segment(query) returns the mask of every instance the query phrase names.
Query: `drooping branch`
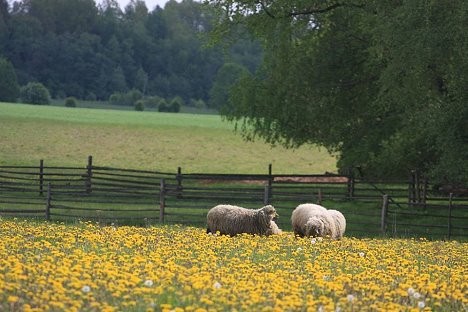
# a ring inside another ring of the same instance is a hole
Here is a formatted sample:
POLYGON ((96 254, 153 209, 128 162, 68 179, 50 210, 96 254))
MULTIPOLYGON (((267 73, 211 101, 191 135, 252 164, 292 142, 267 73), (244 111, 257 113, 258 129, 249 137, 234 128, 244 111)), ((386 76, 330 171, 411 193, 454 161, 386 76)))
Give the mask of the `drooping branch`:
POLYGON ((327 7, 321 8, 309 8, 302 11, 298 11, 289 13, 288 16, 296 16, 303 15, 318 14, 325 13, 331 11, 340 7, 350 7, 361 8, 364 6, 360 5, 345 3, 336 3, 327 7))
POLYGON ((293 17, 303 15, 320 14, 325 13, 331 11, 340 7, 347 7, 362 8, 365 6, 356 4, 348 3, 336 3, 324 8, 308 8, 301 11, 293 11, 286 14, 282 16, 277 16, 270 12, 270 11, 263 1, 258 1, 258 3, 261 7, 262 9, 269 17, 274 19, 280 17, 280 18, 293 17))

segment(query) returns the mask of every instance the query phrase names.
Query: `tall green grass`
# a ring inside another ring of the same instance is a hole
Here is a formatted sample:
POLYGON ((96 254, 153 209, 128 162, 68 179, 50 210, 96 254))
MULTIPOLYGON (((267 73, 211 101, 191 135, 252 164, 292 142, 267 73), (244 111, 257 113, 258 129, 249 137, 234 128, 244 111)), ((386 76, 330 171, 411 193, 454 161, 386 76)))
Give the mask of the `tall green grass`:
POLYGON ((174 172, 178 167, 182 167, 184 172, 233 173, 267 173, 268 164, 272 164, 274 173, 319 173, 336 171, 336 159, 324 149, 309 145, 293 150, 271 146, 261 141, 247 142, 234 130, 234 125, 223 121, 219 115, 179 114, 114 110, 106 109, 71 108, 51 106, 40 106, 20 104, 0 103, 0 165, 37 165, 40 159, 44 159, 46 165, 59 165, 84 166, 88 155, 93 155, 95 165, 174 172))

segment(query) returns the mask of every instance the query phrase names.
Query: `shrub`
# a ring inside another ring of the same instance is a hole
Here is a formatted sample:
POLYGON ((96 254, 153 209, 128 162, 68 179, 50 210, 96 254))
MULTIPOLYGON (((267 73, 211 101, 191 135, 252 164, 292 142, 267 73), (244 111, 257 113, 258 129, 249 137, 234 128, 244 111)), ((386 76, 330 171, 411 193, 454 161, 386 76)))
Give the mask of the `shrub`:
POLYGON ((156 108, 158 107, 160 102, 162 98, 161 98, 158 96, 152 96, 144 98, 144 101, 145 107, 152 108, 156 108))
POLYGON ((170 112, 176 112, 174 113, 180 112, 180 110, 181 106, 179 102, 175 101, 173 101, 170 106, 169 109, 170 112))
POLYGON ((113 93, 109 98, 109 104, 114 105, 124 105, 124 95, 122 93, 116 92, 118 93, 113 93))
POLYGON ((135 103, 134 107, 135 111, 144 111, 145 107, 144 101, 143 100, 139 100, 135 103))
POLYGON ((159 102, 158 109, 159 112, 167 112, 169 108, 165 99, 161 99, 159 102))
POLYGON ((169 111, 172 112, 176 112, 174 113, 180 112, 181 107, 183 104, 183 100, 179 97, 175 97, 171 102, 169 107, 169 111))
POLYGON ((77 105, 77 99, 74 97, 67 97, 65 100, 65 107, 76 107, 77 105))
POLYGON ((31 82, 22 87, 20 91, 20 97, 22 102, 30 104, 45 105, 50 104, 50 94, 48 90, 42 83, 36 82, 31 82))

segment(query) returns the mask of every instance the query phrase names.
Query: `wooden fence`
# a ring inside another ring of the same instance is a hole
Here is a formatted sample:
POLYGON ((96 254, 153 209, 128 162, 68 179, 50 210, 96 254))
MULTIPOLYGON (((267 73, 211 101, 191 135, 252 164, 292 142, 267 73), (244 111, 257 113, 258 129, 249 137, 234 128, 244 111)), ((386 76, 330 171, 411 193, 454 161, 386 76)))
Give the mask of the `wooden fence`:
POLYGON ((205 174, 183 173, 180 167, 175 173, 114 168, 95 166, 90 156, 85 167, 59 167, 45 166, 42 160, 38 166, 0 166, 0 216, 24 216, 57 221, 84 220, 93 220, 103 223, 146 225, 159 223, 204 226, 207 210, 220 203, 235 204, 250 208, 258 208, 265 204, 273 204, 280 215, 278 223, 281 228, 289 230, 291 212, 297 204, 307 202, 319 203, 342 210, 347 219, 347 235, 360 236, 411 236, 456 239, 466 239, 468 235, 468 199, 454 196, 442 196, 433 192, 427 182, 417 184, 413 176, 406 182, 384 181, 366 181, 349 177, 330 174, 324 175, 274 175, 270 164, 267 174, 205 174))

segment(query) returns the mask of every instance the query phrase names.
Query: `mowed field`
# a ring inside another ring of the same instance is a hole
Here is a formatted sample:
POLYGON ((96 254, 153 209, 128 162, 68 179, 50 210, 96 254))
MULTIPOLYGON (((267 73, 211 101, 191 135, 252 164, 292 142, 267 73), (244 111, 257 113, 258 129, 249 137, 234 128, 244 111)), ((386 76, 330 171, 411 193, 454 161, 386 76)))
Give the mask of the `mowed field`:
POLYGON ((234 129, 234 124, 223 121, 218 115, 175 114, 167 113, 78 108, 0 103, 0 165, 37 165, 42 158, 47 166, 85 166, 89 155, 93 155, 94 165, 173 172, 180 166, 185 173, 267 173, 268 165, 272 163, 273 173, 290 173, 311 174, 336 171, 336 159, 323 148, 312 146, 306 146, 293 150, 277 146, 273 147, 261 141, 247 142, 234 129))

